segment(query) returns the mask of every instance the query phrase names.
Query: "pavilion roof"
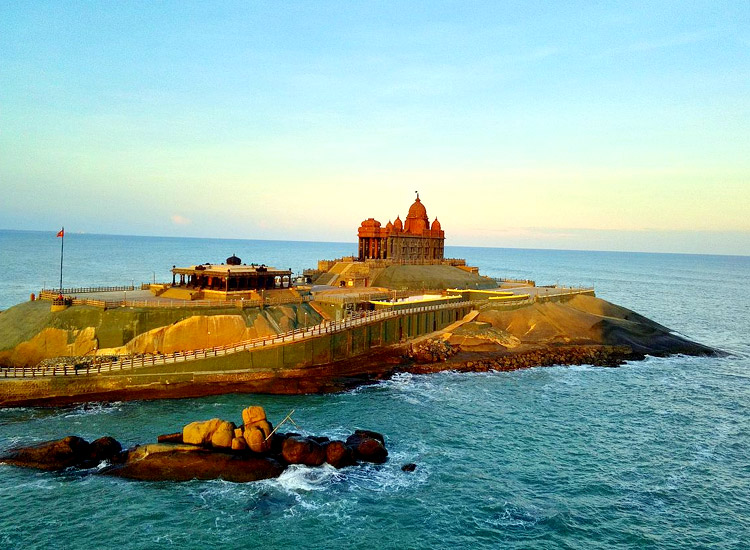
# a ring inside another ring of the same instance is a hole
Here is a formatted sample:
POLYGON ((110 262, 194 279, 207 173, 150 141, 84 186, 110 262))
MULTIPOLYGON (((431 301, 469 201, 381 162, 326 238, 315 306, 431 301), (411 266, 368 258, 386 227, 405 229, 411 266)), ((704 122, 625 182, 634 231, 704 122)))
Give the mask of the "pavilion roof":
POLYGON ((261 273, 275 275, 287 275, 291 274, 291 270, 283 270, 268 266, 262 265, 239 265, 217 264, 201 264, 188 267, 176 267, 171 270, 176 274, 201 274, 211 276, 223 276, 238 277, 257 274, 261 273))

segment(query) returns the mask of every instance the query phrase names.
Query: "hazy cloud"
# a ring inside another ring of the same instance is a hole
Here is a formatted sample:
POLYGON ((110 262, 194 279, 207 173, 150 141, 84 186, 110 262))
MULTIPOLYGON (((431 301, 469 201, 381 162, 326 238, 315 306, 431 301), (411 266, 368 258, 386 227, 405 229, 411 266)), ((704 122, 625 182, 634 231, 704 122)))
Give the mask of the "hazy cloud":
POLYGON ((173 214, 170 219, 174 225, 184 226, 192 223, 192 220, 179 214, 173 214))

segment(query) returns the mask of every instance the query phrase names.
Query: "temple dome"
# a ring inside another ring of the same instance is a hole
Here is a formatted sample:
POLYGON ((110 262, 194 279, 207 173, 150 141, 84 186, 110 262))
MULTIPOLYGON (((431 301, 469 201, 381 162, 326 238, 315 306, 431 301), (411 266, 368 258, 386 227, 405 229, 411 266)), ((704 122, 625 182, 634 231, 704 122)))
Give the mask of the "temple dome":
POLYGON ((229 265, 241 265, 241 262, 242 263, 240 258, 233 254, 233 255, 226 259, 226 264, 229 265))
POLYGON ((431 230, 434 231, 440 231, 441 229, 441 225, 437 218, 436 217, 431 226, 431 230))
POLYGON ((415 201, 409 209, 408 213, 407 218, 427 218, 427 214, 426 209, 419 198, 418 196, 415 201))
POLYGON ((386 230, 390 231, 391 230, 393 229, 393 223, 389 220, 386 226, 386 230))
POLYGON ((400 218, 400 216, 397 216, 396 220, 394 221, 393 228, 398 231, 402 231, 403 229, 403 224, 400 218))
POLYGON ((366 228, 379 228, 381 227, 381 223, 373 218, 368 218, 361 223, 361 227, 366 228))
POLYGON ((408 233, 420 235, 430 227, 429 221, 427 215, 426 209, 417 195, 415 202, 410 207, 405 223, 404 230, 408 233))

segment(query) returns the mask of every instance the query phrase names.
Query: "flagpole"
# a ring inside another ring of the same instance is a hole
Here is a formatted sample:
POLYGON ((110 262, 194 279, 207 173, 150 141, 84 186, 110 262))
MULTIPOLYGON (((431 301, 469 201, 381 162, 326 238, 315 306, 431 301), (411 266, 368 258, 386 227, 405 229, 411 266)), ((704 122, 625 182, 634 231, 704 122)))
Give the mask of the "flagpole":
POLYGON ((60 293, 62 293, 63 285, 63 263, 64 241, 64 226, 61 231, 61 252, 60 275, 60 293))

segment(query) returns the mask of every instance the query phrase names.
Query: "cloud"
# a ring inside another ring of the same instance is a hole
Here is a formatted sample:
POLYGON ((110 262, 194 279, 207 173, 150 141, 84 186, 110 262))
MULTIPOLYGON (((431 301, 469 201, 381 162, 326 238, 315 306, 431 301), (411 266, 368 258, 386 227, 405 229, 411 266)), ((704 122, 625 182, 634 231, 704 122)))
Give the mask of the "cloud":
POLYGON ((173 214, 170 219, 174 225, 184 226, 192 223, 192 220, 179 214, 173 214))

